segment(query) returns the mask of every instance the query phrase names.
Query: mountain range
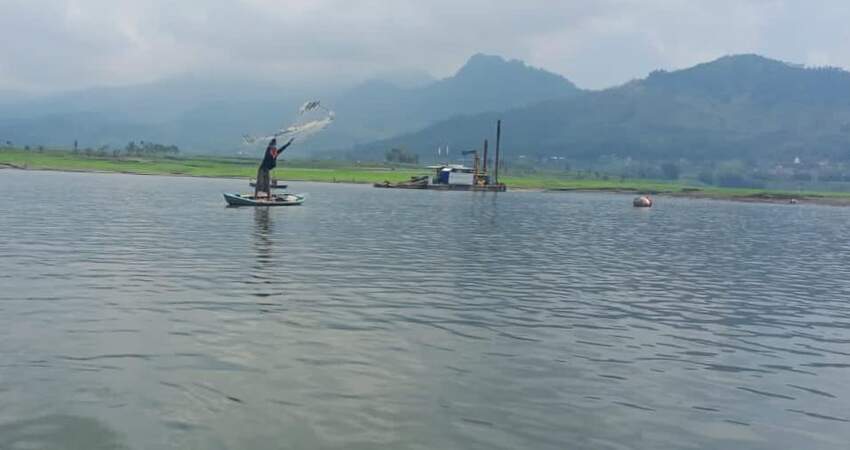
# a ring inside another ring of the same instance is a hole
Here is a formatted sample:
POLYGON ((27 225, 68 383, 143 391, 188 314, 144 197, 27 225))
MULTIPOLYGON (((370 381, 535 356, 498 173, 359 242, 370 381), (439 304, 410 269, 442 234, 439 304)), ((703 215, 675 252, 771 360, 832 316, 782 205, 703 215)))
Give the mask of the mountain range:
POLYGON ((462 150, 480 148, 484 138, 493 138, 496 119, 502 119, 504 157, 543 161, 553 158, 584 161, 613 157, 653 161, 670 160, 718 161, 736 159, 751 161, 825 160, 850 161, 850 73, 837 68, 809 68, 755 55, 727 56, 683 70, 654 72, 644 78, 604 90, 584 91, 560 75, 496 56, 479 54, 471 57, 454 75, 437 81, 416 75, 417 82, 407 85, 376 79, 352 87, 308 85, 296 86, 190 77, 134 86, 98 88, 35 99, 0 97, 0 140, 20 144, 70 147, 75 139, 88 148, 109 145, 120 148, 130 141, 142 140, 179 145, 184 152, 232 154, 242 150, 255 155, 259 150, 240 145, 242 133, 263 133, 294 120, 297 107, 306 99, 319 98, 338 113, 332 126, 289 154, 294 157, 317 155, 381 161, 391 148, 402 148, 420 155, 420 160, 431 161, 438 146, 462 150))
POLYGON ((558 158, 589 160, 612 156, 650 160, 673 160, 683 158, 700 161, 738 159, 754 161, 788 161, 796 158, 850 161, 850 73, 836 68, 807 68, 755 55, 734 55, 674 72, 657 71, 642 79, 602 91, 590 91, 565 99, 555 99, 505 111, 468 115, 444 120, 418 131, 356 148, 353 154, 358 158, 376 157, 388 148, 403 147, 431 159, 435 148, 446 145, 461 150, 480 148, 484 137, 493 137, 496 119, 503 119, 503 148, 508 158, 521 156, 539 160, 558 158))
POLYGON ((564 77, 496 56, 479 54, 473 56, 452 76, 439 80, 421 82, 412 87, 403 87, 390 81, 372 80, 350 88, 311 86, 279 86, 233 81, 213 82, 195 78, 168 80, 147 85, 92 89, 23 102, 0 103, 0 139, 28 145, 69 146, 76 138, 83 145, 97 147, 104 145, 122 146, 133 139, 179 145, 184 150, 207 153, 232 153, 241 149, 241 136, 245 133, 267 133, 296 119, 295 112, 303 101, 317 97, 335 111, 337 119, 332 126, 301 147, 302 154, 317 150, 343 149, 423 128, 437 121, 459 114, 472 114, 524 106, 555 98, 565 98, 582 92, 564 77))

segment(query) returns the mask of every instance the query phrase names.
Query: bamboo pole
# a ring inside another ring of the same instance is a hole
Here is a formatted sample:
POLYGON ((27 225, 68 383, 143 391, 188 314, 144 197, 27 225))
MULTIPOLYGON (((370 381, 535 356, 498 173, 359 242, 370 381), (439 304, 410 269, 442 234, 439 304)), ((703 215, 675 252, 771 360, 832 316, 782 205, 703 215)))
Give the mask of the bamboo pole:
POLYGON ((494 184, 498 184, 499 182, 500 151, 501 126, 501 120, 498 120, 497 123, 496 146, 495 154, 494 169, 494 184))

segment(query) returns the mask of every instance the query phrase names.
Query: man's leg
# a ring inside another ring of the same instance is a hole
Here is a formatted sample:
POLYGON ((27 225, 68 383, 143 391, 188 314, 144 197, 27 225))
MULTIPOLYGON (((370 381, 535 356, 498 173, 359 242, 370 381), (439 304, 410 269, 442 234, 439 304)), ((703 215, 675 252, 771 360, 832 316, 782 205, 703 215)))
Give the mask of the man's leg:
POLYGON ((270 201, 272 197, 271 192, 271 175, 269 170, 266 174, 265 186, 268 200, 269 199, 270 201))
POLYGON ((258 195, 261 189, 262 176, 263 170, 262 168, 259 168, 256 176, 255 185, 255 190, 254 195, 255 199, 258 198, 258 195))
POLYGON ((258 186, 260 186, 260 192, 265 193, 267 199, 270 199, 270 172, 267 170, 263 170, 262 177, 262 183, 258 186))

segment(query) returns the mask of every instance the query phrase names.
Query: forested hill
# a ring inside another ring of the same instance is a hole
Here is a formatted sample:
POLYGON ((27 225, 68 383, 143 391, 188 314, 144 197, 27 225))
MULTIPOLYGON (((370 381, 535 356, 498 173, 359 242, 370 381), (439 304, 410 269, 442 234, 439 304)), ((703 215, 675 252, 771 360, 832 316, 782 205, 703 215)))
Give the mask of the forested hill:
POLYGON ((469 115, 446 120, 417 132, 359 147, 353 154, 357 157, 378 157, 389 148, 402 147, 431 159, 436 147, 448 145, 459 150, 480 147, 482 139, 493 136, 495 119, 502 118, 504 123, 503 145, 508 157, 546 158, 557 157, 579 160, 590 160, 613 155, 644 160, 669 160, 683 158, 694 160, 740 159, 762 161, 785 161, 799 157, 809 159, 850 160, 850 73, 836 68, 807 68, 754 55, 736 55, 677 71, 655 71, 646 78, 607 90, 588 92, 571 98, 548 101, 502 113, 469 115))

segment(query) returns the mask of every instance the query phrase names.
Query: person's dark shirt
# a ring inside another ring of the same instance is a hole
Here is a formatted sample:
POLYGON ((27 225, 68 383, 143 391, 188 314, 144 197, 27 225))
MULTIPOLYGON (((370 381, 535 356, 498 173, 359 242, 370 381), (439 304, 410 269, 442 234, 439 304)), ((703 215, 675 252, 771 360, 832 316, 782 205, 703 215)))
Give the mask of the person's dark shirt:
POLYGON ((276 159, 291 143, 291 141, 284 145, 278 150, 275 145, 271 144, 267 147, 261 166, 264 170, 273 170, 276 166, 276 159))
POLYGON ((273 170, 276 166, 276 159, 279 152, 274 145, 269 145, 266 150, 261 166, 265 170, 273 170))

